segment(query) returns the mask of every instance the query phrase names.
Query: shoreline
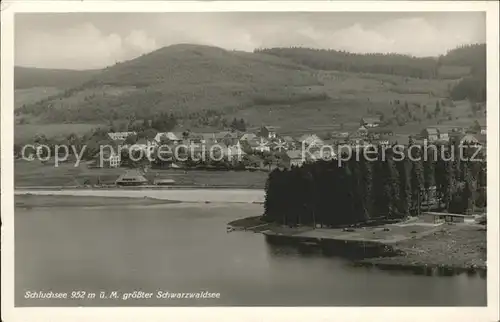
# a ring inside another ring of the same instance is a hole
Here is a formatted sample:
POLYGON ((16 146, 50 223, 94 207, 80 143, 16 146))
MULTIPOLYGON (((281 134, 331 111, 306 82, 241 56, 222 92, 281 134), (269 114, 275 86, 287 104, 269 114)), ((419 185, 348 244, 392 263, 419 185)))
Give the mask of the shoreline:
POLYGON ((138 190, 142 191, 153 190, 190 190, 194 189, 221 190, 235 189, 242 190, 255 190, 260 191, 265 189, 249 185, 235 185, 233 186, 229 185, 225 186, 221 185, 154 185, 128 186, 118 186, 114 185, 104 186, 58 186, 56 185, 52 186, 18 186, 14 187, 14 190, 28 190, 32 191, 45 190, 58 190, 56 191, 65 190, 96 190, 100 191, 115 190, 119 191, 128 190, 138 190))
MULTIPOLYGON (((310 227, 290 228, 263 221, 260 216, 238 219, 227 224, 230 231, 250 231, 262 233, 268 242, 278 245, 294 246, 303 251, 318 251, 329 256, 338 256, 349 259, 354 267, 374 267, 385 270, 409 271, 420 275, 438 275, 449 276, 464 273, 472 275, 478 273, 481 277, 485 277, 487 269, 486 260, 486 231, 484 226, 463 224, 444 224, 436 226, 406 238, 397 239, 393 238, 382 239, 378 236, 370 238, 362 238, 353 233, 347 232, 342 229, 314 229, 310 227)), ((395 225, 380 225, 375 232, 366 227, 360 229, 364 235, 379 234, 387 228, 391 227, 387 234, 400 234, 396 231, 395 225)), ((412 225, 406 225, 410 227, 417 227, 412 225)))
POLYGON ((147 198, 115 197, 83 196, 66 196, 50 195, 43 195, 24 194, 15 196, 15 208, 29 209, 36 208, 72 208, 74 207, 95 208, 93 207, 140 206, 165 205, 170 204, 178 204, 182 203, 181 201, 171 200, 166 200, 147 198))
POLYGON ((50 190, 42 189, 28 190, 21 190, 17 189, 13 192, 15 196, 25 195, 42 196, 61 196, 86 197, 121 198, 146 199, 201 203, 244 203, 261 204, 264 200, 264 190, 250 189, 208 189, 192 188, 190 189, 95 189, 64 189, 58 190, 54 189, 50 190))
MULTIPOLYGON (((274 244, 295 246, 306 251, 320 250, 326 255, 338 256, 350 259, 353 266, 372 267, 389 270, 411 271, 417 274, 434 275, 453 275, 462 273, 486 275, 486 226, 465 224, 422 226, 418 232, 413 224, 387 225, 357 228, 360 233, 345 230, 340 228, 316 229, 309 227, 290 228, 263 221, 261 216, 253 216, 232 221, 227 224, 228 231, 249 231, 262 233, 270 244, 274 244), (412 235, 405 238, 393 238, 395 237, 411 230, 412 235)), ((211 203, 220 203, 229 204, 233 203, 258 204, 262 202, 244 202, 232 200, 220 201, 198 201, 148 197, 139 195, 131 196, 56 194, 58 192, 33 193, 29 192, 23 193, 15 192, 15 208, 33 209, 31 208, 73 207, 157 206, 188 203, 193 203, 199 206, 211 203)))

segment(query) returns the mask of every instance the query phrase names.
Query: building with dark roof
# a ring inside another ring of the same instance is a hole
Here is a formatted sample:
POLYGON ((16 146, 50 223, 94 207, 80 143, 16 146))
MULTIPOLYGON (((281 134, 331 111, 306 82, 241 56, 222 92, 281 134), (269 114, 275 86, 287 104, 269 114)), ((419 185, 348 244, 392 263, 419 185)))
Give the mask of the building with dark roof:
POLYGON ((116 185, 127 186, 135 186, 144 185, 148 183, 148 180, 137 170, 130 170, 123 174, 115 181, 116 185))

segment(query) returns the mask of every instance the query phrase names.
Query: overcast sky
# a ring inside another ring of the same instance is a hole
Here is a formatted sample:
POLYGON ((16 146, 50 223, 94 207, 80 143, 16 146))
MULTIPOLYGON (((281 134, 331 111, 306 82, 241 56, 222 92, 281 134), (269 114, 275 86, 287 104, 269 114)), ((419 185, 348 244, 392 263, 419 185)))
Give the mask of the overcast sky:
POLYGON ((105 67, 119 61, 131 59, 164 46, 180 43, 206 44, 224 48, 251 51, 256 48, 286 46, 299 46, 345 50, 355 52, 395 52, 421 56, 437 56, 458 45, 486 41, 485 13, 452 13, 346 13, 336 12, 332 13, 149 13, 134 14, 122 13, 17 14, 15 20, 15 65, 50 68, 88 69, 105 67))

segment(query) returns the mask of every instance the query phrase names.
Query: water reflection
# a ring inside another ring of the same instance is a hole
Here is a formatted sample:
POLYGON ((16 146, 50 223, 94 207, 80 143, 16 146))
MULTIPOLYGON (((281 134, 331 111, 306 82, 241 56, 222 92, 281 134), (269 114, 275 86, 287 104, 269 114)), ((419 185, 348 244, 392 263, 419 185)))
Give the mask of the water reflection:
POLYGON ((349 261, 336 257, 325 256, 316 247, 298 247, 268 244, 263 235, 246 232, 225 233, 226 223, 237 218, 253 215, 261 210, 258 205, 236 205, 212 207, 194 206, 133 209, 34 209, 16 209, 15 221, 16 231, 15 267, 16 305, 27 306, 31 305, 142 306, 228 305, 287 306, 322 306, 433 305, 437 306, 462 305, 473 306, 486 304, 486 280, 465 274, 445 278, 400 271, 383 271, 378 269, 352 266, 349 261), (221 299, 212 301, 164 300, 160 299, 129 301, 37 301, 23 299, 23 292, 27 290, 69 291, 80 288, 89 291, 113 290, 128 292, 135 290, 152 291, 159 289, 181 292, 205 290, 222 293, 221 299))

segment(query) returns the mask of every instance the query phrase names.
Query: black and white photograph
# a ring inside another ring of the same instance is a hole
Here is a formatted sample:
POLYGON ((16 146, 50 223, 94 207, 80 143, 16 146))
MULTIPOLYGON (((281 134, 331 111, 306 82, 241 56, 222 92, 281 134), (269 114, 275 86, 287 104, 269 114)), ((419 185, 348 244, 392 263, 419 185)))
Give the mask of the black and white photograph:
MULTIPOLYGON (((177 12, 103 12, 86 10, 67 12, 18 12, 12 2, 2 9, 2 29, 8 13, 12 41, 5 42, 7 31, 2 30, 2 61, 2 78, 2 223, 11 229, 12 308, 207 307, 469 307, 498 310, 498 275, 498 181, 493 188, 491 174, 498 176, 498 37, 491 44, 489 11, 499 3, 477 2, 479 10, 454 10, 452 2, 443 10, 356 10, 297 11, 277 3, 279 10, 209 10, 177 12), (496 69, 490 67, 491 55, 496 55, 496 69), (492 87, 490 77, 496 78, 496 88, 492 87)), ((2 226, 2 262, 5 254, 2 226)))

